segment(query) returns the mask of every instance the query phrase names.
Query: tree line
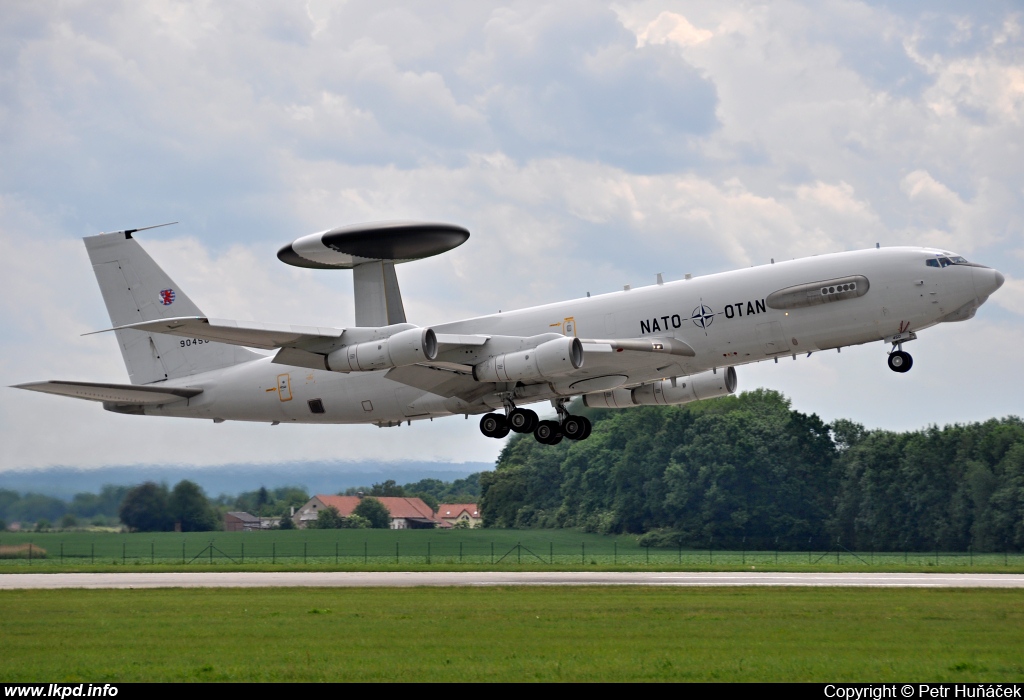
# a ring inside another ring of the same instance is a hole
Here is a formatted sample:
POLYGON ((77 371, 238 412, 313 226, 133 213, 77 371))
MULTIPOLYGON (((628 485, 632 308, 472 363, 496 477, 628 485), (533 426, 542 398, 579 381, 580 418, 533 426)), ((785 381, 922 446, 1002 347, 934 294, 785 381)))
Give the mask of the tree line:
POLYGON ((0 530, 6 528, 6 523, 19 522, 36 524, 41 522, 45 529, 57 524, 66 528, 78 527, 82 525, 107 526, 118 521, 118 510, 126 492, 131 488, 127 486, 104 485, 98 494, 82 492, 74 495, 70 502, 49 495, 31 492, 22 494, 9 489, 0 489, 0 530))
POLYGON ((588 441, 544 447, 529 437, 514 436, 502 451, 495 471, 481 474, 481 510, 486 527, 579 527, 592 532, 642 534, 645 544, 699 547, 789 549, 845 547, 858 550, 898 550, 995 551, 1024 549, 1024 422, 1016 417, 909 432, 870 430, 845 419, 826 424, 819 417, 795 411, 779 392, 760 390, 741 395, 675 407, 640 407, 619 411, 596 411, 577 406, 571 410, 594 420, 594 432, 588 441))
MULTIPOLYGON (((119 526, 138 531, 170 531, 179 526, 184 531, 212 530, 222 528, 224 514, 231 511, 242 511, 265 518, 280 518, 284 528, 292 524, 286 516, 309 500, 310 494, 301 486, 286 486, 270 489, 265 487, 235 495, 223 494, 211 499, 196 482, 183 480, 170 489, 166 484, 148 482, 134 486, 104 485, 98 494, 79 492, 69 501, 39 493, 21 493, 8 489, 0 489, 0 530, 15 522, 39 530, 119 526)), ((353 495, 360 491, 369 496, 401 496, 420 497, 436 512, 439 502, 475 502, 480 496, 480 474, 473 474, 449 483, 438 479, 426 479, 401 485, 392 480, 342 491, 339 495, 353 495)), ((380 513, 375 513, 365 520, 355 519, 345 526, 373 526, 380 521, 380 513)))

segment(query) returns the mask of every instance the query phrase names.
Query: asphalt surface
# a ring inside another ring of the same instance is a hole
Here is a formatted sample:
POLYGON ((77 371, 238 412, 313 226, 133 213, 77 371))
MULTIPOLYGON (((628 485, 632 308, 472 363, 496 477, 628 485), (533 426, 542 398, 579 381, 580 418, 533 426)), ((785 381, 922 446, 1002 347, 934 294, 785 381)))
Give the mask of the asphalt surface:
POLYGON ((234 588, 265 587, 341 587, 492 586, 529 585, 534 586, 629 585, 693 587, 708 586, 766 586, 950 588, 1024 588, 1024 574, 832 573, 712 572, 360 572, 182 572, 178 573, 106 573, 0 574, 0 590, 27 589, 234 588))

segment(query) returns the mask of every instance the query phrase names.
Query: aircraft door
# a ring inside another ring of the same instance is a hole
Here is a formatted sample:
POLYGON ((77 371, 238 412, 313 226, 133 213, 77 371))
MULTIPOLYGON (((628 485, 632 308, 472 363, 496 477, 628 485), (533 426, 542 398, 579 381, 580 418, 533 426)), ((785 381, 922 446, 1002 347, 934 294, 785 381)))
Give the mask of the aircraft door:
POLYGON ((280 401, 284 402, 292 400, 292 394, 290 384, 290 374, 282 374, 277 376, 278 392, 280 401))
POLYGON ((768 322, 759 324, 756 326, 758 342, 763 347, 766 355, 771 356, 787 352, 788 348, 783 333, 781 323, 777 321, 768 322))

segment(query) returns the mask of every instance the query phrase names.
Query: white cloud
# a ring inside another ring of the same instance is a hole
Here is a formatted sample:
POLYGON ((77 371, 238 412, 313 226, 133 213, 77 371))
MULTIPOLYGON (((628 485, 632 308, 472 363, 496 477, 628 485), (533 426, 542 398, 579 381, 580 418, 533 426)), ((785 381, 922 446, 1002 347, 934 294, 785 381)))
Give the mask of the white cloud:
POLYGON ((711 30, 696 28, 682 15, 664 10, 652 21, 637 32, 637 46, 641 47, 647 44, 663 44, 667 42, 672 42, 684 47, 696 45, 708 40, 715 34, 711 30))

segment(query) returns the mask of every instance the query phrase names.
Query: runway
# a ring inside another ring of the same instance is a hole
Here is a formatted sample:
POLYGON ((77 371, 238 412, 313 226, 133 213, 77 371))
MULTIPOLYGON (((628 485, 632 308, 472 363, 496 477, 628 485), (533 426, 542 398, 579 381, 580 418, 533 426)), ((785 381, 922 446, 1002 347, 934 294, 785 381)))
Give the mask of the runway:
POLYGON ((733 586, 800 587, 1001 588, 1024 588, 1024 575, 1016 574, 836 573, 704 572, 331 572, 171 572, 167 573, 106 573, 0 574, 0 590, 35 589, 223 588, 298 587, 532 586, 611 586, 625 585, 687 587, 733 586))

